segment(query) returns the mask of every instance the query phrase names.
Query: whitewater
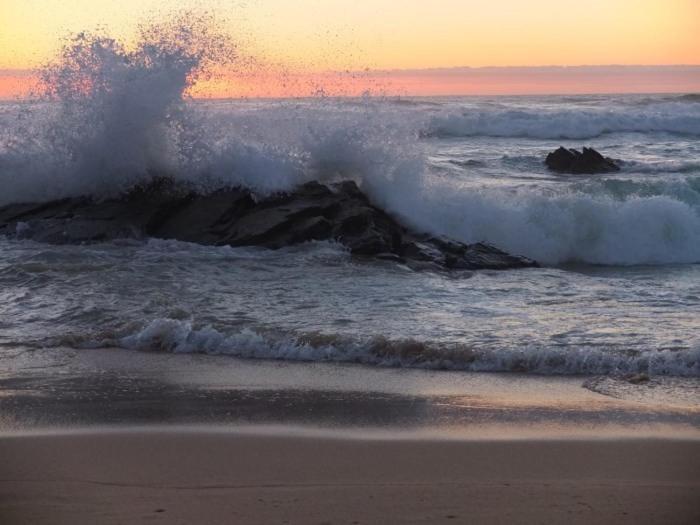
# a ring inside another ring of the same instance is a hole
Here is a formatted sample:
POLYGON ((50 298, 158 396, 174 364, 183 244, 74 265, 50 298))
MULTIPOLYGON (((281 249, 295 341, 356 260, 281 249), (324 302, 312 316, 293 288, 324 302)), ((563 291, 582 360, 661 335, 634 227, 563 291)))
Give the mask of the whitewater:
POLYGON ((629 95, 417 98, 389 96, 279 100, 192 100, 185 95, 206 64, 230 58, 230 50, 220 42, 202 41, 197 30, 172 27, 146 32, 136 49, 127 49, 111 39, 81 34, 65 49, 60 61, 44 72, 49 91, 37 100, 0 102, 0 205, 84 195, 106 199, 160 175, 187 182, 202 192, 242 185, 263 196, 311 181, 355 180, 372 201, 414 229, 467 242, 484 242, 540 261, 542 269, 445 274, 413 271, 397 264, 354 261, 340 244, 315 243, 282 250, 199 246, 163 240, 129 241, 83 246, 52 246, 10 238, 0 238, 0 349, 63 347, 85 352, 99 347, 309 361, 341 361, 375 365, 554 374, 623 374, 700 376, 700 98, 696 95, 629 95), (585 144, 621 162, 621 172, 605 175, 564 175, 549 173, 542 160, 558 146, 581 148, 585 144))

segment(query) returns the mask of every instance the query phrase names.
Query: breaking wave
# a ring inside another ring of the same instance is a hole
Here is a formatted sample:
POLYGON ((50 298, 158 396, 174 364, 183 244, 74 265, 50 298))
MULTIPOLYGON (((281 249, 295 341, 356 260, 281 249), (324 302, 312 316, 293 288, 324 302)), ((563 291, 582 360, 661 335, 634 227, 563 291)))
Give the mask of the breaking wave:
POLYGON ((167 176, 187 182, 206 192, 225 186, 243 185, 263 193, 289 189, 310 179, 371 178, 376 175, 394 177, 397 171, 423 162, 420 151, 408 153, 415 144, 415 130, 376 112, 379 106, 370 101, 336 103, 322 97, 308 105, 301 102, 252 104, 233 115, 215 104, 199 104, 189 99, 188 92, 196 81, 212 75, 216 68, 228 62, 236 64, 236 46, 224 36, 210 28, 216 26, 210 18, 183 17, 170 23, 144 27, 136 47, 128 48, 107 36, 79 33, 64 48, 58 60, 43 70, 44 88, 40 99, 21 111, 17 119, 0 114, 0 183, 4 190, 0 197, 0 205, 24 201, 39 201, 84 195, 107 199, 155 177, 167 176))
POLYGON ((465 137, 480 136, 503 137, 518 137, 540 139, 590 139, 613 133, 634 133, 663 132, 694 136, 700 135, 700 106, 693 100, 682 100, 674 103, 659 103, 642 107, 622 107, 607 110, 582 108, 531 111, 507 109, 495 111, 474 111, 451 113, 435 116, 430 121, 423 133, 428 136, 443 137, 465 137))
MULTIPOLYGON (((553 189, 547 187, 514 189, 465 187, 431 173, 426 146, 420 135, 531 137, 538 138, 589 138, 616 131, 656 131, 700 135, 700 105, 686 99, 614 110, 575 109, 540 111, 495 109, 435 116, 435 107, 412 109, 370 98, 351 102, 328 100, 250 103, 233 109, 225 104, 196 104, 186 96, 194 81, 211 74, 216 65, 236 60, 236 46, 220 33, 211 19, 187 16, 165 24, 143 27, 140 42, 129 48, 108 37, 83 33, 72 39, 56 62, 45 69, 45 97, 12 123, 4 113, 0 117, 0 205, 21 201, 40 201, 87 194, 104 199, 162 174, 193 184, 205 192, 224 186, 243 185, 263 194, 288 189, 309 180, 355 179, 374 201, 416 228, 468 242, 484 241, 545 263, 584 262, 600 264, 655 264, 700 262, 700 192, 690 176, 677 187, 637 188, 594 183, 553 189)), ((697 166, 688 162, 661 168, 694 174, 697 166)), ((473 163, 464 170, 481 169, 473 163)))
POLYGON ((231 334, 224 334, 211 327, 196 328, 188 321, 172 319, 156 319, 138 331, 124 336, 80 343, 80 348, 117 347, 141 351, 159 351, 179 353, 196 353, 247 358, 313 362, 317 361, 358 363, 378 366, 489 372, 524 372, 538 374, 592 375, 637 374, 680 376, 700 376, 700 348, 681 350, 622 350, 611 348, 598 348, 524 347, 500 349, 482 349, 456 344, 436 344, 414 340, 390 340, 380 336, 362 340, 347 337, 315 333, 294 336, 263 333, 247 328, 231 334))
POLYGON ((582 184, 560 191, 533 190, 529 188, 514 190, 457 188, 449 184, 436 183, 418 188, 404 188, 400 194, 385 187, 386 207, 393 210, 417 228, 446 235, 467 242, 487 241, 512 253, 522 254, 547 263, 582 262, 613 265, 692 263, 700 262, 700 191, 695 178, 674 184, 637 184, 616 180, 582 184))

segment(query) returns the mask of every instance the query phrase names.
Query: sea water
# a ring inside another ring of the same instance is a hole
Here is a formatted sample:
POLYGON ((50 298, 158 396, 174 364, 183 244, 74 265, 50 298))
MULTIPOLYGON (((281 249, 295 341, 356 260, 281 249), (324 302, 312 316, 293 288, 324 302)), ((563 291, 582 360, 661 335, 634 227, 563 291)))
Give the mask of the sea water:
POLYGON ((700 97, 696 95, 627 95, 418 98, 386 96, 284 100, 192 100, 183 95, 202 63, 220 58, 225 47, 198 40, 194 31, 153 32, 135 49, 127 50, 110 39, 78 35, 58 63, 44 72, 49 97, 0 103, 0 205, 83 195, 107 199, 157 174, 192 183, 202 192, 243 184, 262 196, 310 181, 355 180, 375 203, 414 229, 467 242, 484 242, 539 261, 541 269, 439 273, 413 270, 396 263, 355 261, 339 243, 311 243, 281 250, 201 246, 157 239, 74 246, 56 246, 0 237, 0 349, 66 347, 86 352, 101 347, 308 361, 338 361, 404 367, 553 374, 605 374, 700 375, 700 97), (558 147, 593 147, 620 162, 621 172, 603 175, 565 175, 549 172, 542 161, 558 147))

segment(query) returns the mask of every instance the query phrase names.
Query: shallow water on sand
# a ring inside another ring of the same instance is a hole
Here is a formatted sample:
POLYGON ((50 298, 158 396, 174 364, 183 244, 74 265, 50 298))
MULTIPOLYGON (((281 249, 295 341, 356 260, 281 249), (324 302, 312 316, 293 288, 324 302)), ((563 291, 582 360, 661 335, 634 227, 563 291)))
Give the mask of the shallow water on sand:
POLYGON ((637 384, 611 377, 536 376, 521 374, 494 374, 394 369, 327 363, 293 363, 195 355, 137 353, 121 349, 99 349, 85 351, 57 348, 41 350, 26 349, 4 354, 5 371, 0 376, 0 434, 96 428, 117 428, 162 425, 183 429, 232 432, 321 434, 351 437, 494 439, 589 438, 647 438, 652 437, 698 439, 700 435, 700 381, 696 378, 661 377, 637 384))

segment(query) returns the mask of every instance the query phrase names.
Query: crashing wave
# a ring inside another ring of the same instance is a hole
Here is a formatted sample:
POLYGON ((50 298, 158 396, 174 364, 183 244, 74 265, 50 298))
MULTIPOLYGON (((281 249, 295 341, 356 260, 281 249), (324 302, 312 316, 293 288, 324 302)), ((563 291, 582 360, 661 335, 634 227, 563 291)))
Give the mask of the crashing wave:
POLYGON ((562 192, 551 191, 456 188, 448 184, 437 184, 417 190, 413 199, 406 187, 399 198, 387 191, 388 207, 402 214, 410 224, 417 228, 440 233, 467 243, 485 239, 512 253, 521 253, 542 262, 551 263, 582 262, 613 265, 696 263, 700 261, 700 192, 691 185, 679 183, 679 187, 665 186, 656 191, 652 186, 623 188, 623 184, 605 183, 588 185, 562 192))
MULTIPOLYGON (((195 80, 210 73, 214 65, 235 59, 235 45, 216 32, 210 18, 183 17, 175 22, 143 28, 140 41, 130 48, 102 35, 79 34, 44 75, 50 102, 39 104, 11 126, 4 115, 5 138, 0 139, 0 205, 23 201, 43 201, 82 195, 107 198, 163 174, 196 187, 205 193, 222 187, 243 186, 262 194, 289 189, 309 181, 355 180, 374 202, 416 229, 470 243, 486 242, 545 263, 583 262, 601 264, 659 264, 700 262, 700 193, 689 176, 684 188, 624 191, 611 187, 522 188, 515 190, 487 186, 478 190, 461 187, 458 181, 446 181, 432 174, 421 133, 463 136, 481 135, 548 138, 585 138, 616 131, 661 131, 700 136, 700 105, 684 99, 604 111, 583 108, 537 112, 498 109, 434 116, 426 128, 425 113, 370 99, 346 103, 325 99, 315 101, 250 103, 239 111, 224 111, 216 105, 192 103, 186 95, 195 80)), ((696 172, 694 163, 628 167, 624 170, 696 172)))

